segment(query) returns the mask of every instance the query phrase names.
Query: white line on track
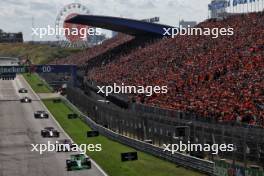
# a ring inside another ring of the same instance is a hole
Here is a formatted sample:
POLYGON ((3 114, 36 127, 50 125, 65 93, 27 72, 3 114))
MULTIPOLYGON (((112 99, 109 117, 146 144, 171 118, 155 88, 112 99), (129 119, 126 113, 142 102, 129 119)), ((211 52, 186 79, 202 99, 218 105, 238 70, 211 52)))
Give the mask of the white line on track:
MULTIPOLYGON (((57 124, 60 129, 66 136, 68 138, 72 141, 73 141, 71 137, 66 133, 62 127, 57 121, 54 117, 53 115, 41 100, 40 102, 42 105, 51 116, 54 120, 56 124, 57 124)), ((92 158, 91 161, 96 168, 105 176, 109 176, 108 175, 92 158)), ((35 96, 39 98, 40 100, 40 97, 35 92, 29 84, 25 79, 23 76, 21 76, 23 80, 31 90, 35 96)), ((87 154, 84 155, 88 156, 87 154)))

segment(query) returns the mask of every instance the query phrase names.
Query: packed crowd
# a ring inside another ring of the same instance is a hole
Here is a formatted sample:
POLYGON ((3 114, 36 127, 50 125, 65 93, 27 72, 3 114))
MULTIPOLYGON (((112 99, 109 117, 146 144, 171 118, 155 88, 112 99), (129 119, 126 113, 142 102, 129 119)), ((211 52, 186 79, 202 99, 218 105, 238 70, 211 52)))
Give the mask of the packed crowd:
MULTIPOLYGON (((216 20, 209 20, 199 24, 198 27, 230 27, 234 28, 234 36, 221 36, 217 39, 213 39, 209 36, 179 36, 173 39, 169 38, 165 38, 159 41, 144 47, 139 47, 129 54, 122 56, 118 59, 106 65, 89 70, 86 79, 95 81, 101 84, 125 83, 127 85, 140 85, 147 86, 151 85, 168 86, 168 94, 156 94, 150 97, 142 95, 131 95, 131 98, 141 103, 170 109, 195 112, 204 117, 208 117, 215 118, 219 121, 230 121, 245 122, 254 125, 264 125, 264 18, 264 13, 250 13, 252 14, 237 15, 231 16, 226 19, 220 21, 216 20)), ((84 52, 82 57, 91 57, 92 53, 97 51, 96 49, 87 55, 84 52)))
POLYGON ((116 36, 116 37, 106 40, 100 45, 96 46, 92 48, 89 48, 82 52, 77 52, 79 53, 74 54, 62 59, 58 59, 53 61, 52 63, 55 64, 70 64, 83 65, 90 60, 100 55, 125 43, 126 43, 134 38, 133 37, 128 35, 122 34, 121 33, 116 36))
MULTIPOLYGON (((155 38, 143 37, 138 37, 132 38, 128 36, 127 37, 127 41, 113 48, 110 48, 104 49, 104 46, 103 48, 101 47, 108 44, 104 43, 102 44, 104 45, 98 46, 99 50, 98 49, 97 53, 101 53, 96 55, 97 56, 90 59, 86 60, 85 64, 80 67, 82 71, 83 70, 86 73, 90 70, 94 68, 94 67, 103 66, 108 64, 115 60, 117 60, 121 57, 130 53, 136 48, 139 46, 141 47, 146 45, 150 42, 153 42, 153 39, 155 42, 155 38)), ((115 38, 116 39, 123 39, 119 37, 123 35, 121 34, 115 38)))

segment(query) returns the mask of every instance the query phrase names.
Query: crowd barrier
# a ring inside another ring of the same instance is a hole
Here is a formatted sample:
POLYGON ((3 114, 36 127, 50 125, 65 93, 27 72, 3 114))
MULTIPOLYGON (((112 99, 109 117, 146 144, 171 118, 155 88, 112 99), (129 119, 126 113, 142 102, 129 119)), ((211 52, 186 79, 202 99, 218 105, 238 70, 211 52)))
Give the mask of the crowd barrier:
MULTIPOLYGON (((95 122, 90 118, 84 114, 79 111, 75 106, 76 104, 78 107, 78 101, 80 101, 77 96, 68 96, 69 100, 65 99, 66 104, 67 103, 81 113, 83 119, 86 123, 88 125, 94 130, 98 131, 103 135, 113 140, 121 143, 141 151, 151 154, 155 156, 172 162, 184 167, 191 168, 207 174, 209 175, 213 175, 214 173, 214 162, 193 157, 192 156, 180 153, 171 154, 170 152, 164 152, 164 150, 160 147, 154 146, 156 145, 149 144, 139 140, 133 139, 115 132, 95 122)), ((84 97, 86 96, 84 95, 80 95, 84 97)))
MULTIPOLYGON (((69 95, 73 95, 73 99, 75 99, 75 104, 98 124, 100 124, 119 134, 143 141, 146 139, 148 140, 152 140, 155 146, 160 146, 166 143, 177 143, 177 141, 172 141, 172 137, 175 136, 175 130, 180 126, 189 126, 188 131, 189 129, 186 139, 197 140, 208 143, 215 143, 219 144, 224 143, 231 143, 235 144, 237 150, 231 154, 223 152, 219 154, 219 158, 224 158, 230 160, 235 160, 248 165, 246 166, 257 165, 264 167, 264 129, 259 127, 254 126, 223 123, 216 122, 213 118, 209 118, 199 117, 193 113, 168 110, 125 101, 124 97, 117 97, 113 96, 116 101, 110 100, 117 105, 121 103, 129 103, 129 108, 114 109, 108 106, 93 100, 93 98, 89 98, 91 94, 97 92, 91 88, 96 88, 96 84, 90 82, 91 87, 86 87, 84 93, 81 89, 69 87, 69 95), (94 110, 92 105, 97 105, 99 112, 94 110), (142 127, 142 126, 151 131, 144 130, 142 127)), ((206 154, 206 157, 211 157, 210 155, 206 154)))

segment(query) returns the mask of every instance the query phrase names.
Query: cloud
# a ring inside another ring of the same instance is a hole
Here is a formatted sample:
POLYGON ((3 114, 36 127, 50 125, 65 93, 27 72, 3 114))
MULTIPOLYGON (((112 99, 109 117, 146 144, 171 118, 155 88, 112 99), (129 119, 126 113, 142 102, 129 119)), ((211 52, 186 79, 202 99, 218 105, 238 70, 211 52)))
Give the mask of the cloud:
MULTIPOLYGON (((211 1, 209 0, 137 0, 77 0, 76 1, 88 7, 91 13, 97 15, 120 16, 129 18, 140 19, 150 18, 156 16, 160 17, 162 23, 175 26, 178 25, 179 18, 189 20, 201 21, 205 19, 207 15, 207 4, 211 1)), ((23 31, 25 40, 31 40, 31 30, 32 17, 34 17, 35 25, 41 27, 54 24, 57 16, 58 11, 68 4, 74 2, 71 0, 65 0, 61 1, 57 0, 0 0, 0 28, 6 31, 23 31)))
POLYGON ((30 18, 31 17, 31 13, 27 11, 23 10, 25 9, 20 8, 16 8, 15 10, 14 8, 14 16, 17 17, 21 18, 21 17, 25 18, 29 17, 30 18))
POLYGON ((151 1, 147 1, 149 2, 146 2, 140 5, 139 7, 146 8, 155 8, 156 7, 154 3, 151 1))
POLYGON ((56 10, 56 7, 53 5, 47 3, 37 2, 30 2, 30 10, 36 10, 40 11, 38 10, 48 11, 52 11, 56 10))
POLYGON ((150 8, 154 8, 155 6, 155 0, 154 1, 152 0, 125 0, 127 1, 121 0, 116 1, 119 3, 117 4, 119 4, 126 8, 148 8, 146 9, 150 8))
POLYGON ((8 5, 6 6, 11 5, 17 5, 15 6, 21 5, 25 5, 25 2, 24 1, 10 0, 3 0, 5 1, 0 1, 0 4, 3 5, 8 5))

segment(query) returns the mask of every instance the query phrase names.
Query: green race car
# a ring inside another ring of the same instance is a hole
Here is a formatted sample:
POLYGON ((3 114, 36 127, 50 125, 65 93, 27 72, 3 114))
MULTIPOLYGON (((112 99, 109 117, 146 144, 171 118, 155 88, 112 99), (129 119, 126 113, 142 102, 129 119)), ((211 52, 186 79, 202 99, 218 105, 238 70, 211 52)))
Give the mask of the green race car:
POLYGON ((71 155, 70 159, 66 160, 67 171, 81 170, 90 169, 91 169, 91 162, 90 158, 86 156, 83 154, 78 154, 74 155, 71 155))

